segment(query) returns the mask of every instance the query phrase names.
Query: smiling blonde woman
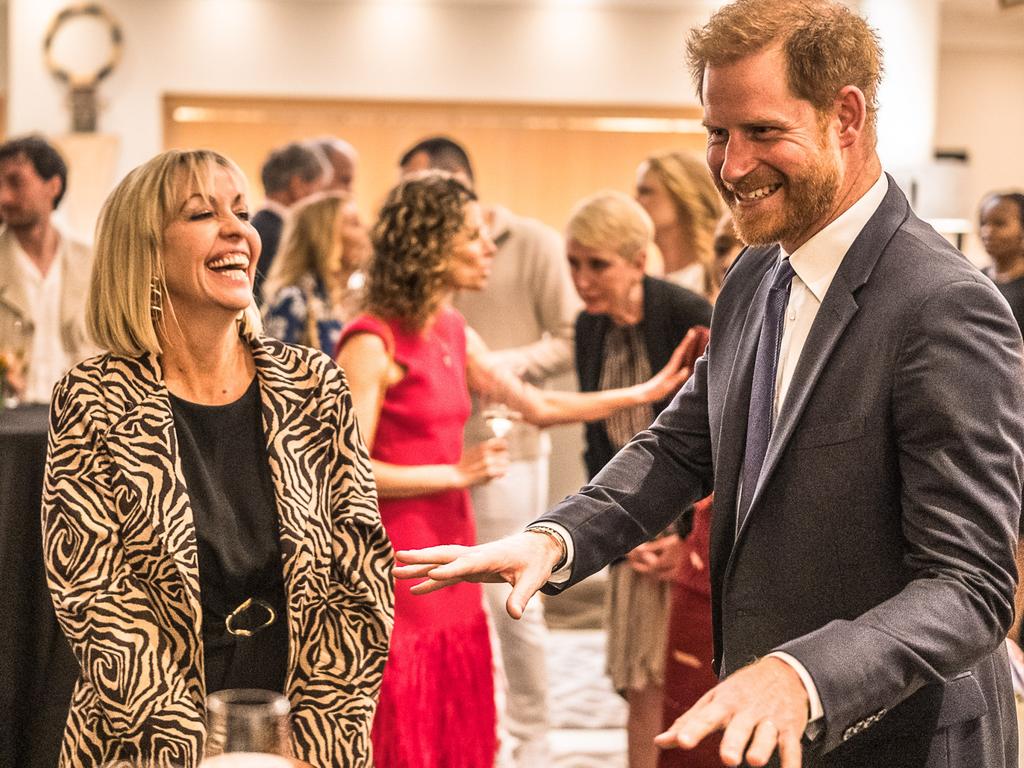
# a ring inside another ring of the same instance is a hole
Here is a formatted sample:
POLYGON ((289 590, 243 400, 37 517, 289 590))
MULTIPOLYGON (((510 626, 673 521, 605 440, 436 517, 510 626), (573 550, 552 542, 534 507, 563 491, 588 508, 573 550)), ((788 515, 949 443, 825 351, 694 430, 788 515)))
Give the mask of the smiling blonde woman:
POLYGON ((392 622, 391 551, 378 516, 372 471, 355 422, 344 376, 326 355, 261 337, 251 289, 261 243, 249 222, 244 178, 233 162, 213 152, 173 150, 132 171, 113 192, 100 215, 89 314, 90 330, 107 353, 83 362, 62 380, 54 393, 43 507, 45 560, 56 613, 81 667, 61 754, 62 768, 126 759, 146 766, 195 766, 203 754, 206 693, 225 688, 263 688, 286 693, 291 703, 291 751, 317 768, 373 765, 369 734, 392 622))

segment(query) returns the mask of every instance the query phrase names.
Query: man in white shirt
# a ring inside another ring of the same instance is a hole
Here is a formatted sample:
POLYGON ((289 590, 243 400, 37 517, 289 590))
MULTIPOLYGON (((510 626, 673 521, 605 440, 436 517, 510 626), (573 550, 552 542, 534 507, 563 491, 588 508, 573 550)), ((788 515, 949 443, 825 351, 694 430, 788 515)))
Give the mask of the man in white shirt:
POLYGON ((9 360, 8 383, 17 398, 28 403, 48 403, 53 385, 68 369, 93 351, 85 326, 85 304, 88 291, 92 257, 89 248, 60 231, 50 218, 66 190, 67 168, 59 153, 42 138, 32 136, 14 139, 0 145, 0 218, 5 223, 0 229, 0 352, 9 360))
MULTIPOLYGON (((492 351, 491 362, 538 386, 573 367, 574 322, 581 306, 570 277, 561 236, 547 225, 494 205, 484 208, 490 235, 497 247, 487 285, 482 291, 461 292, 453 303, 492 351)), ((504 717, 510 756, 507 762, 520 768, 546 766, 550 759, 548 740, 549 710, 546 656, 547 633, 541 601, 532 602, 518 622, 513 620, 502 610, 505 597, 502 585, 485 585, 498 637, 508 689, 504 717)), ((471 489, 478 540, 487 541, 518 531, 547 508, 550 439, 541 429, 521 421, 513 421, 505 437, 509 443, 510 465, 506 475, 471 489)), ((475 178, 467 151, 454 140, 438 135, 420 141, 405 152, 399 163, 404 174, 433 168, 455 173, 472 188, 475 178)), ((477 400, 465 431, 465 445, 473 445, 494 437, 477 400)))
POLYGON ((726 765, 828 766, 832 768, 1008 768, 1016 765, 1017 738, 1008 662, 1002 643, 1013 614, 1014 555, 1024 473, 1024 352, 1014 319, 992 284, 914 213, 891 178, 883 174, 875 148, 875 99, 882 66, 877 38, 860 16, 833 0, 735 0, 689 36, 689 56, 706 117, 709 168, 749 248, 737 258, 716 304, 708 350, 673 403, 586 487, 519 534, 468 550, 450 547, 399 554, 401 577, 429 576, 419 592, 439 588, 454 578, 500 578, 514 585, 507 609, 516 616, 536 589, 570 586, 664 527, 673 508, 715 490, 710 559, 716 668, 723 680, 656 740, 661 747, 691 747, 712 731, 723 730, 721 756, 726 765))

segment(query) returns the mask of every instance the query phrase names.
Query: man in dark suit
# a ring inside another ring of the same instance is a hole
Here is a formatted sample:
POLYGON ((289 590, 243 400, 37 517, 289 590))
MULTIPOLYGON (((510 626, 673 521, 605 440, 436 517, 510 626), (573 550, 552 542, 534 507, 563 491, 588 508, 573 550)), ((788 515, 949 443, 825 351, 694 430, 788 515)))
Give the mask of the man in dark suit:
POLYGON ((507 608, 515 616, 535 590, 569 587, 664 527, 679 504, 716 491, 710 561, 718 685, 657 739, 662 747, 691 747, 712 731, 724 730, 720 756, 727 765, 766 765, 776 751, 783 767, 1004 768, 1016 765, 1017 736, 1007 657, 1002 643, 1013 614, 1014 553, 1024 471, 1024 370, 1020 332, 994 286, 910 210, 907 200, 881 168, 875 149, 875 96, 881 68, 877 39, 861 18, 836 1, 736 0, 691 34, 688 47, 708 130, 708 165, 748 247, 733 266, 716 305, 708 350, 673 403, 587 486, 520 534, 490 544, 399 553, 402 577, 428 576, 418 591, 429 591, 461 578, 501 578, 514 584, 507 608))
POLYGON ((285 219, 289 208, 309 196, 324 189, 333 177, 333 170, 323 152, 315 143, 293 142, 272 151, 261 168, 261 181, 264 188, 265 204, 252 218, 252 224, 260 235, 262 247, 254 283, 254 295, 260 300, 262 283, 269 271, 277 251, 285 219))

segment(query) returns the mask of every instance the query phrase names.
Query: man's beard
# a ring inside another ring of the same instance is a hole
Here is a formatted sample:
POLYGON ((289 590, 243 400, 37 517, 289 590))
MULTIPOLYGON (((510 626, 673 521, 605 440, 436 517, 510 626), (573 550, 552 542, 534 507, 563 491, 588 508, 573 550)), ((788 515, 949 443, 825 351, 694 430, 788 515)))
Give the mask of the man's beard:
POLYGON ((778 242, 792 243, 803 239, 809 227, 824 219, 834 204, 840 181, 839 167, 826 152, 822 152, 817 162, 801 175, 779 178, 775 174, 767 175, 756 171, 733 186, 741 191, 748 192, 764 186, 781 183, 782 187, 772 195, 784 194, 785 198, 779 211, 765 212, 751 209, 739 204, 734 193, 726 188, 717 173, 712 175, 720 193, 732 212, 737 233, 747 245, 766 245, 778 242))
POLYGON ((37 213, 31 210, 16 208, 0 212, 0 221, 4 222, 10 230, 16 230, 29 229, 36 226, 43 218, 37 213))

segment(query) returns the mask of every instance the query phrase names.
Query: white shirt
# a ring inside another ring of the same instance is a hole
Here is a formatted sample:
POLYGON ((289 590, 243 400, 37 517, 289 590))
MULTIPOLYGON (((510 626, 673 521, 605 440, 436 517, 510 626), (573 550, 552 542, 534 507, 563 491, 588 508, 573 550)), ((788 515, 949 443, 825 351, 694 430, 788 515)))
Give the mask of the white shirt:
MULTIPOLYGON (((783 329, 773 408, 773 423, 777 423, 777 417, 785 399, 801 354, 821 304, 848 250, 881 204, 888 190, 888 180, 883 172, 866 193, 842 214, 789 255, 780 246, 780 260, 788 257, 796 274, 792 280, 783 329)), ((809 697, 809 719, 812 724, 824 715, 823 707, 815 685, 808 672, 798 660, 782 651, 769 654, 789 663, 801 678, 809 697)))
POLYGON ((819 308, 844 257, 868 221, 881 204, 888 190, 887 177, 882 173, 869 190, 847 210, 789 255, 780 248, 780 260, 788 257, 796 275, 792 281, 781 343, 773 416, 777 416, 787 393, 801 353, 819 308))
POLYGON ((62 339, 61 312, 63 251, 67 246, 65 239, 60 237, 57 256, 44 277, 36 264, 13 238, 16 263, 21 273, 21 280, 30 309, 31 337, 26 354, 26 383, 23 400, 28 403, 48 403, 54 386, 70 367, 71 362, 62 339))
MULTIPOLYGON (((786 396, 801 354, 820 306, 848 250, 881 204, 888 190, 888 179, 883 172, 866 193, 838 217, 789 255, 780 247, 780 260, 788 257, 796 274, 792 280, 782 336, 772 416, 777 417, 786 396)), ((789 654, 775 652, 769 655, 778 657, 794 668, 807 690, 810 705, 809 718, 811 725, 825 714, 814 682, 802 664, 789 654)), ((567 555, 565 565, 554 573, 549 580, 552 584, 564 583, 570 576, 574 550, 571 537, 564 527, 546 520, 542 525, 554 529, 565 540, 567 555)))
POLYGON ((694 262, 687 266, 667 274, 663 278, 693 292, 703 296, 705 291, 705 281, 706 271, 704 265, 699 262, 694 262))

